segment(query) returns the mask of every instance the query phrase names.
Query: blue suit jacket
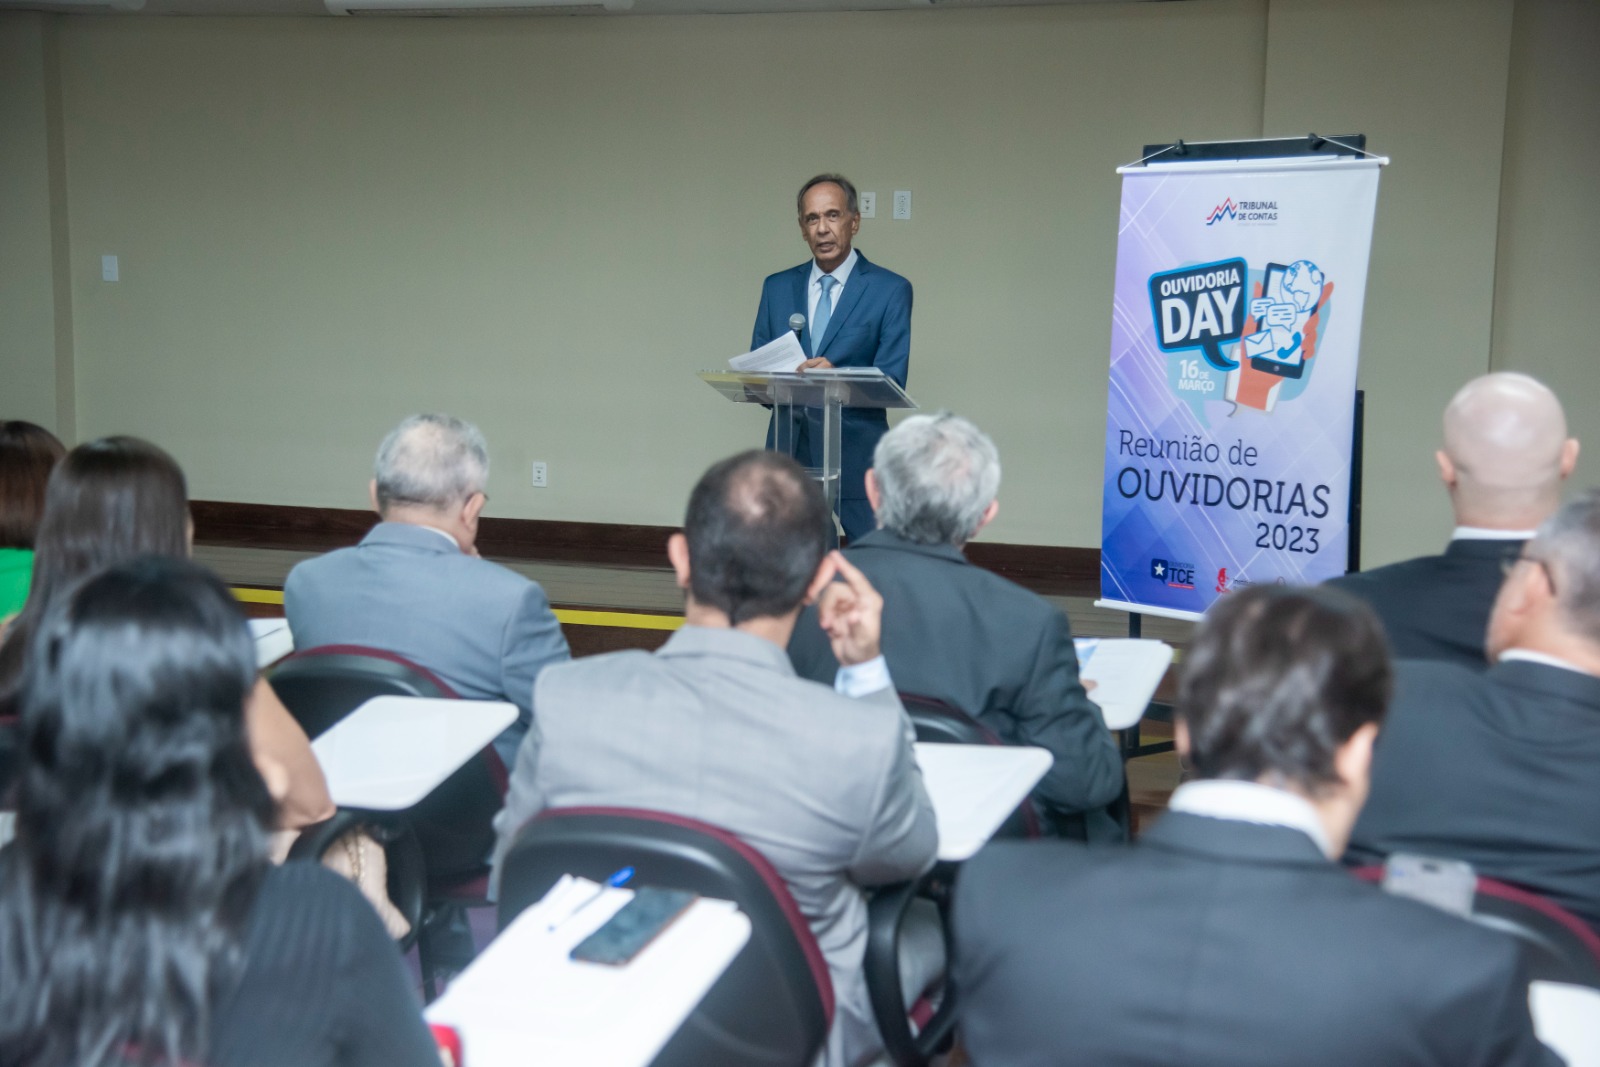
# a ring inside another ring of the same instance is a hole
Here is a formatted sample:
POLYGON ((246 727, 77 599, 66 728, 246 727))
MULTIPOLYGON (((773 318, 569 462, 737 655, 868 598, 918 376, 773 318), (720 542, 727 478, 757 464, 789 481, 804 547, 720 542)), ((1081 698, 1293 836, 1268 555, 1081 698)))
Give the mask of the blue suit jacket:
POLYGON ((545 665, 570 659, 566 639, 540 585, 505 567, 461 552, 438 533, 412 525, 386 522, 377 524, 360 543, 298 564, 285 582, 285 611, 297 647, 304 649, 327 644, 360 644, 394 652, 432 671, 466 699, 508 700, 519 707, 519 719, 495 743, 509 768, 530 724, 534 681, 545 665))
MULTIPOLYGON (((876 367, 903 387, 907 382, 913 290, 909 280, 869 261, 861 254, 832 313, 821 346, 813 352, 809 323, 799 338, 807 352, 825 358, 838 367, 876 367)), ((789 317, 796 312, 807 316, 811 261, 766 277, 752 337, 753 349, 789 330, 789 317)), ((840 499, 865 499, 864 477, 878 440, 888 428, 883 410, 845 410, 842 422, 840 499)), ((799 458, 804 466, 821 466, 822 428, 820 411, 810 412, 799 458)), ((773 446, 773 431, 769 421, 767 448, 773 446)))

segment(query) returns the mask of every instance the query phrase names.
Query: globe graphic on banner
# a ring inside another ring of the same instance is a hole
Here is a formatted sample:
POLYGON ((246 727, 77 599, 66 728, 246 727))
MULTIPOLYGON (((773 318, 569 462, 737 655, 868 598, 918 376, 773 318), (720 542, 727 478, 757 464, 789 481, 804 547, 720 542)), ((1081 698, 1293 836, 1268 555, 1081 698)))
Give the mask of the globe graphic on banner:
POLYGON ((1324 283, 1324 274, 1315 264, 1308 260, 1298 260, 1288 267, 1281 284, 1284 297, 1293 303, 1301 313, 1310 311, 1320 298, 1324 283))

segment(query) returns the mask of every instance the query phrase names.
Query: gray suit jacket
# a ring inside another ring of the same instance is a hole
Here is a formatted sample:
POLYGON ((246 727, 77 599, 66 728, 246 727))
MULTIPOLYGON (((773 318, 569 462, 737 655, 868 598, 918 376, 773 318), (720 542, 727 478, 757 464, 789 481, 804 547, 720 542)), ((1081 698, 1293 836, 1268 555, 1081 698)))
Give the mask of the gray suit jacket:
MULTIPOLYGON (((1090 702, 1078 678, 1078 665, 1068 620, 1061 610, 1030 591, 969 562, 960 550, 948 545, 918 545, 881 528, 851 544, 845 553, 883 597, 882 649, 899 691, 940 700, 973 716, 1008 743, 1043 747, 1053 755, 1055 764, 1034 790, 1035 798, 1057 813, 1091 812, 1112 803, 1123 788, 1124 774, 1121 756, 1098 708, 1090 702)), ((831 681, 838 666, 813 608, 804 610, 788 647, 797 674, 818 681, 831 681)))
POLYGON ((506 808, 497 820, 496 880, 504 853, 520 827, 545 807, 604 805, 646 808, 693 818, 727 829, 760 851, 783 876, 818 940, 833 979, 838 1007, 825 1061, 833 1065, 856 1064, 880 1047, 861 970, 866 934, 866 902, 859 887, 906 881, 932 866, 938 842, 934 814, 911 749, 909 724, 892 689, 853 700, 795 676, 783 650, 764 639, 733 630, 683 627, 656 654, 628 651, 578 660, 542 673, 536 686, 537 723, 518 755, 506 808))
POLYGON ((394 652, 434 672, 463 698, 505 700, 520 707, 519 720, 495 742, 508 767, 530 723, 534 680, 546 665, 571 658, 563 632, 538 584, 502 566, 461 552, 434 530, 401 523, 379 523, 356 545, 301 563, 292 570, 285 585, 285 610, 297 647, 304 649, 327 644, 361 644, 394 652))

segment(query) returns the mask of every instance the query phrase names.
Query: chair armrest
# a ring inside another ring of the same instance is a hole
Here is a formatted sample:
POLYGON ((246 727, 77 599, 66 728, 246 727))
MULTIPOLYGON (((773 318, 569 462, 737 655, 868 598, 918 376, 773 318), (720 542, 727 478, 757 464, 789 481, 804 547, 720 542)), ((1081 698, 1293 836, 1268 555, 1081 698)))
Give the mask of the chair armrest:
POLYGON ((331 818, 304 828, 289 850, 287 862, 319 862, 345 834, 355 830, 365 830, 384 850, 387 869, 387 895, 410 926, 410 931, 396 943, 402 952, 408 951, 417 939, 425 903, 427 877, 421 848, 409 823, 402 817, 340 807, 331 818))
POLYGON ((956 1019, 957 997, 947 969, 941 1003, 930 1021, 913 1035, 905 1003, 899 956, 901 926, 913 901, 920 897, 934 900, 938 907, 946 947, 952 944, 949 921, 948 870, 940 864, 915 881, 885 887, 877 891, 868 902, 868 935, 864 961, 864 974, 874 1014, 888 1057, 899 1067, 925 1067, 936 1054, 947 1049, 953 1038, 956 1019))

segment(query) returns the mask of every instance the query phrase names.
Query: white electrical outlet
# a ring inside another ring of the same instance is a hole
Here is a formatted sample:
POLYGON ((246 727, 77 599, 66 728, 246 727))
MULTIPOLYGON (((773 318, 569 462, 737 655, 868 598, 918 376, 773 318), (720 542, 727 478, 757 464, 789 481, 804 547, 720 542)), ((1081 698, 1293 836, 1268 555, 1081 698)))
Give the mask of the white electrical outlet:
POLYGON ((104 255, 101 257, 102 263, 102 280, 106 282, 118 282, 120 274, 119 267, 119 257, 115 255, 104 255))
POLYGON ((911 216, 911 190, 898 190, 893 193, 893 218, 897 220, 909 220, 911 216))
POLYGON ((542 461, 537 461, 532 464, 531 482, 532 487, 539 488, 547 487, 548 483, 547 478, 547 464, 542 461))
POLYGON ((864 192, 859 194, 858 201, 861 217, 865 219, 875 218, 875 192, 864 192))

